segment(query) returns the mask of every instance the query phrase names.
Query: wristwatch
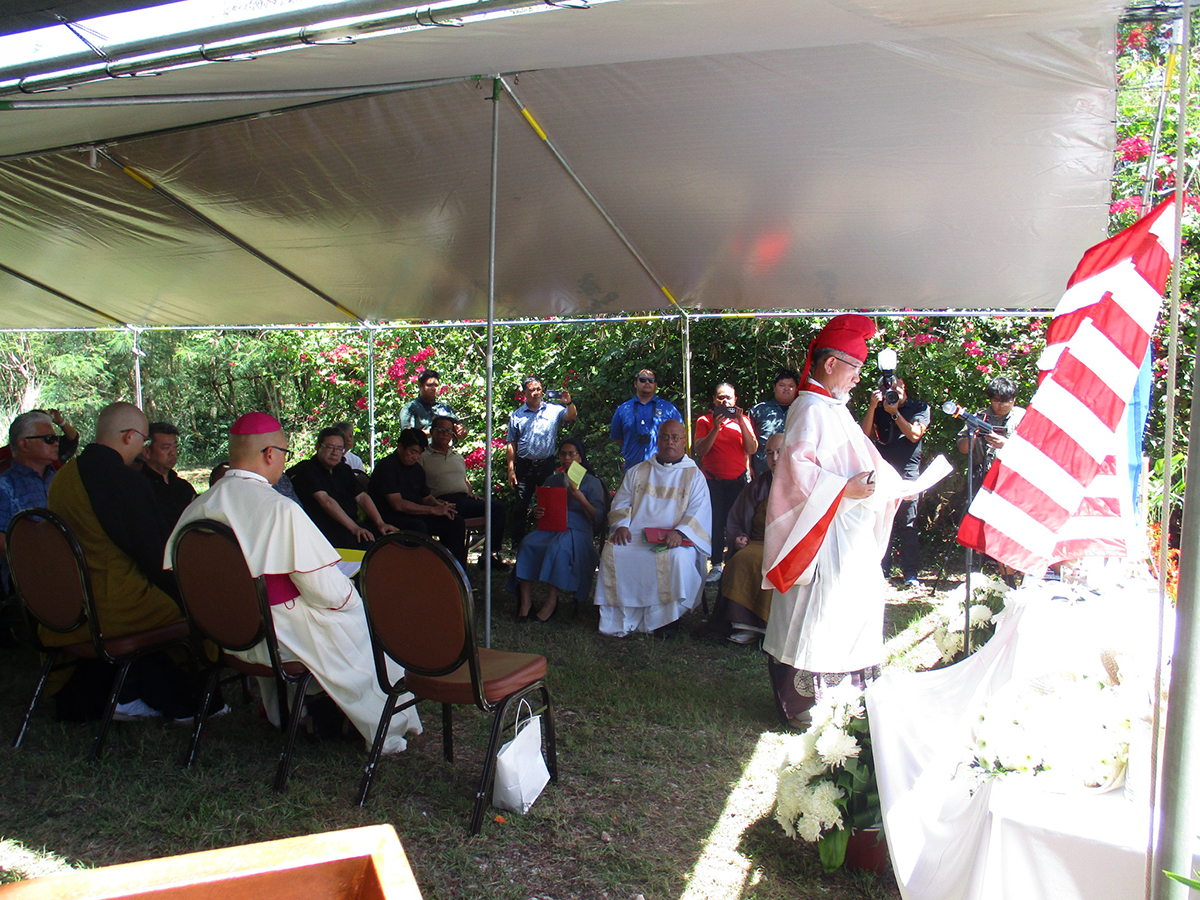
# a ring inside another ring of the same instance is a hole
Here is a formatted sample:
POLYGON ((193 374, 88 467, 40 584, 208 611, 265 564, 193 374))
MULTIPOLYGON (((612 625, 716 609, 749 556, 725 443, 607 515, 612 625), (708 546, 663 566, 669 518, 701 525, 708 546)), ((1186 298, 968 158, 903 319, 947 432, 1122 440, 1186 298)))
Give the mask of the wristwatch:
POLYGON ((898 420, 899 416, 898 412, 894 413, 892 413, 891 416, 892 420, 894 421, 898 420))

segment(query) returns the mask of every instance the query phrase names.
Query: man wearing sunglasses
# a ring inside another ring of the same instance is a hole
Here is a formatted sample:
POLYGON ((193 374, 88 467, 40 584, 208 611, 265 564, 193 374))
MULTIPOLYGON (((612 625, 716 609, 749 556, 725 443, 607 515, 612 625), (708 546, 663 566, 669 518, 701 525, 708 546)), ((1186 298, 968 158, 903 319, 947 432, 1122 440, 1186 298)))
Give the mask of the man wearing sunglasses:
POLYGON ((9 523, 14 515, 24 509, 47 506, 49 488, 58 458, 59 439, 50 416, 42 411, 32 411, 16 416, 9 429, 9 446, 12 452, 12 464, 0 477, 0 573, 0 582, 6 595, 9 589, 6 549, 6 534, 9 523))
POLYGON ((657 378, 653 369, 643 368, 637 372, 634 381, 635 396, 619 405, 614 413, 610 429, 610 439, 620 442, 626 470, 654 456, 657 451, 657 435, 663 423, 670 420, 682 422, 682 416, 672 403, 656 396, 657 378))

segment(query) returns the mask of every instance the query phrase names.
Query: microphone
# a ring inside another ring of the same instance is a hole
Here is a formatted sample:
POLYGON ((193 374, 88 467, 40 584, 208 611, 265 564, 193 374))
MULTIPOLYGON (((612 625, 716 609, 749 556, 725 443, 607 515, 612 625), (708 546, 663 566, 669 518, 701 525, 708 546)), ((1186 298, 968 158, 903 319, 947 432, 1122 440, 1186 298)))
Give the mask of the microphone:
POLYGON ((991 425, 984 419, 970 413, 953 401, 947 400, 942 406, 942 412, 950 416, 963 419, 967 424, 975 428, 982 433, 992 433, 993 429, 991 425))

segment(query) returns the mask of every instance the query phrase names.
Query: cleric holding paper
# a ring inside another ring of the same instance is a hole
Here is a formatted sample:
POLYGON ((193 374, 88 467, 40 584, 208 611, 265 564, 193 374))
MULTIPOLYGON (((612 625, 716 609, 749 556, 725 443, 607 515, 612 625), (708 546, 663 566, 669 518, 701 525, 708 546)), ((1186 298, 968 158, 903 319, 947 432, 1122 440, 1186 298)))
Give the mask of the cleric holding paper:
POLYGON ((784 718, 800 729, 811 722, 809 711, 823 690, 849 678, 860 688, 875 677, 883 656, 884 581, 878 563, 887 547, 897 501, 886 499, 899 489, 899 476, 883 459, 846 407, 868 353, 866 342, 876 331, 871 319, 853 314, 834 317, 811 343, 800 392, 789 413, 783 449, 769 497, 764 544, 764 588, 775 588, 764 644, 777 703, 784 718))
POLYGON ((600 633, 623 637, 634 631, 650 632, 658 630, 664 638, 677 632, 677 620, 696 605, 703 591, 705 561, 711 549, 711 505, 706 479, 696 463, 685 454, 685 433, 683 424, 670 419, 658 429, 657 455, 627 470, 609 513, 610 538, 603 549, 595 601, 600 607, 600 633), (646 528, 667 529, 662 545, 650 544, 643 535, 646 528))
MULTIPOLYGON (((282 659, 301 661, 312 671, 315 679, 370 745, 386 699, 376 680, 367 625, 360 597, 349 579, 337 568, 340 556, 299 505, 270 487, 283 473, 288 453, 288 439, 277 420, 261 412, 243 414, 229 429, 230 469, 186 509, 168 542, 165 563, 169 568, 173 545, 182 526, 204 517, 226 524, 234 531, 253 576, 264 575, 282 659)), ((395 754, 406 748, 405 733, 422 731, 414 707, 395 715, 382 752, 395 754)), ((249 662, 271 665, 265 642, 234 654, 249 662)), ((268 716, 277 717, 274 679, 259 679, 268 716)))

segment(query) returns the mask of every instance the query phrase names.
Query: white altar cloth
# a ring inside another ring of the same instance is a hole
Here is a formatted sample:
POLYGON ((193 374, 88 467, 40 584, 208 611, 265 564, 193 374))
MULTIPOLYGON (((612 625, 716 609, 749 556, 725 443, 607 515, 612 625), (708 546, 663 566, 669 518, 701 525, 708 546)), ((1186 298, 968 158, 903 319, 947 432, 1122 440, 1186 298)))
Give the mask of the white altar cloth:
POLYGON ((886 672, 866 693, 886 833, 897 883, 905 900, 1131 900, 1142 897, 1149 814, 1144 798, 1135 804, 1124 792, 1053 794, 1034 778, 1017 776, 979 783, 968 768, 972 729, 987 698, 1013 679, 1026 679, 1061 670, 1102 672, 1098 652, 1106 647, 1123 653, 1123 675, 1152 673, 1156 632, 1156 600, 1143 584, 1130 589, 1114 589, 1075 604, 1054 597, 1071 591, 1050 582, 1015 591, 992 639, 974 655, 951 667, 922 673, 886 672))

